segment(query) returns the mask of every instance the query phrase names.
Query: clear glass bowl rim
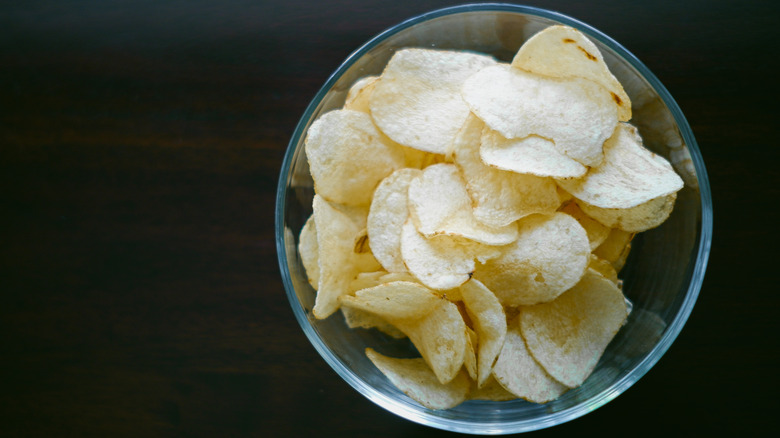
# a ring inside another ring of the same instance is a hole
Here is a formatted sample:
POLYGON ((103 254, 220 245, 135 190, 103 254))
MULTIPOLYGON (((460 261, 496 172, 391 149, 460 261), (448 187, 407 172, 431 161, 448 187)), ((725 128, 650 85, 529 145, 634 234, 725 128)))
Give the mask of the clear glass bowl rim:
POLYGON ((351 54, 328 79, 313 98, 298 122, 284 157, 278 182, 275 212, 275 230, 277 254, 286 294, 298 322, 312 345, 337 374, 362 395, 390 412, 417 423, 444 430, 475 434, 506 434, 532 431, 550 427, 573 420, 604 405, 622 393, 642 377, 656 364, 678 336, 693 309, 702 285, 711 247, 713 227, 713 208, 709 182, 704 162, 690 126, 675 100, 654 74, 636 57, 616 41, 589 25, 561 13, 530 6, 498 3, 460 5, 436 10, 416 16, 383 31, 351 54), (629 373, 595 396, 570 408, 531 420, 496 423, 482 423, 438 417, 422 410, 414 410, 395 402, 392 398, 375 390, 336 357, 311 326, 305 311, 298 300, 290 276, 285 238, 286 187, 295 150, 313 113, 335 83, 360 57, 391 36, 425 21, 449 15, 476 11, 517 13, 550 19, 578 29, 609 47, 630 64, 651 84, 671 112, 690 154, 697 175, 702 211, 701 224, 696 261, 686 295, 679 311, 651 353, 629 373))

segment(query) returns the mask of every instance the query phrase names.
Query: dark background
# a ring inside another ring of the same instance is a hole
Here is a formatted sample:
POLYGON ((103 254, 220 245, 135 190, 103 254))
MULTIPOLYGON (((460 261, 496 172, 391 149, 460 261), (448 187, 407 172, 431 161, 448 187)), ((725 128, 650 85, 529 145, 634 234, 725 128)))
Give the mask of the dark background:
MULTIPOLYGON (((282 158, 297 120, 322 83, 349 53, 383 30, 411 16, 455 3, 446 1, 112 1, 108 0, 4 2, 0 9, 0 411, 0 436, 311 436, 443 436, 447 433, 419 426, 388 413, 357 394, 331 370, 305 338, 289 306, 280 278, 273 232, 275 191, 282 158)), ((755 435, 777 426, 778 354, 778 164, 777 104, 778 8, 772 1, 527 1, 589 23, 622 43, 654 72, 674 96, 693 128, 709 172, 715 209, 712 254, 700 297, 684 330, 660 362, 631 389, 595 412, 537 435, 575 436, 582 433, 658 435, 699 434, 755 435)))

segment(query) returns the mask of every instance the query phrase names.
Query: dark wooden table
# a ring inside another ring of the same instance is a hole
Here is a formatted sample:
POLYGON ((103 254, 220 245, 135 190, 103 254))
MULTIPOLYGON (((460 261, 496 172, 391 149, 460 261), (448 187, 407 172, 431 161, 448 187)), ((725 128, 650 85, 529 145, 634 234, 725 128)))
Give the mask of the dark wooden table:
MULTIPOLYGON (((379 408, 356 393, 332 371, 309 344, 295 320, 282 287, 274 242, 273 219, 276 184, 283 154, 298 118, 321 84, 349 53, 383 29, 413 15, 453 4, 448 1, 158 1, 23 1, 0 7, 0 293, 0 436, 314 436, 443 436, 447 433, 413 424, 379 408)), ((709 172, 715 207, 715 232, 708 272, 697 305, 676 343, 649 373, 620 397, 593 413, 538 434, 572 436, 582 433, 703 434, 754 435, 768 427, 777 428, 778 354, 778 164, 777 103, 778 7, 767 1, 561 1, 527 2, 568 14, 603 30, 639 57, 669 89, 692 124, 709 172)))

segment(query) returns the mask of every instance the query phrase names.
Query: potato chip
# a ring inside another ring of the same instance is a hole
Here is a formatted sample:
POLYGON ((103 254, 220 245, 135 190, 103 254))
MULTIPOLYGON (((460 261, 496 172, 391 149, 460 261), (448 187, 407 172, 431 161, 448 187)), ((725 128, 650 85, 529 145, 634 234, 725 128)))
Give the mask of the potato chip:
POLYGON ((388 273, 382 270, 378 271, 368 272, 361 272, 356 274, 355 278, 351 281, 347 292, 351 295, 360 290, 380 285, 382 277, 388 273))
POLYGON ((493 375, 500 385, 517 397, 536 403, 546 403, 557 398, 568 390, 569 388, 551 377, 529 352, 520 330, 518 320, 514 319, 509 324, 503 346, 493 369, 493 375))
POLYGON ((486 127, 483 131, 480 155, 483 162, 495 168, 525 174, 529 174, 543 177, 566 178, 583 176, 587 171, 586 167, 558 150, 553 142, 549 140, 536 135, 532 135, 522 138, 507 139, 497 132, 486 127))
POLYGON ((534 214, 519 220, 519 236, 517 240, 504 248, 500 256, 488 261, 477 269, 474 276, 496 295, 504 306, 530 305, 552 300, 578 282, 586 269, 589 260, 590 248, 586 232, 576 220, 567 214, 558 212, 551 215, 534 214))
POLYGON ((533 73, 560 78, 578 77, 590 80, 597 83, 607 89, 618 107, 618 118, 622 121, 627 121, 631 119, 631 101, 620 83, 609 70, 598 48, 581 32, 568 26, 558 25, 548 27, 534 35, 523 44, 512 61, 512 67, 519 68, 533 73))
POLYGON ((357 291, 354 296, 350 295, 343 295, 339 297, 340 304, 373 313, 386 319, 391 323, 397 319, 417 319, 422 318, 432 311, 444 298, 418 283, 404 282, 391 282, 357 291))
POLYGON ((608 227, 584 213, 575 202, 568 202, 560 211, 570 215, 576 219, 585 230, 588 236, 591 250, 593 250, 603 243, 606 239, 610 232, 610 227, 608 227))
POLYGON ((346 109, 358 111, 366 113, 370 113, 369 106, 369 99, 376 83, 379 78, 378 76, 366 76, 355 82, 349 89, 343 108, 346 109))
POLYGON ((315 187, 316 193, 332 202, 348 205, 368 205, 375 187, 383 178, 404 165, 403 152, 376 129, 369 115, 358 111, 346 110, 335 110, 327 113, 316 120, 309 128, 305 144, 305 149, 315 187))
POLYGON ((553 141, 557 150, 586 166, 597 166, 602 160, 602 146, 605 140, 611 136, 617 123, 617 108, 608 91, 594 82, 579 78, 552 78, 529 73, 504 64, 484 68, 465 81, 462 92, 464 99, 474 113, 491 128, 507 138, 523 138, 536 135, 553 141))
POLYGON ((409 218, 402 229, 401 244, 401 251, 404 263, 409 271, 422 283, 431 289, 444 290, 456 288, 468 280, 475 270, 475 259, 482 261, 498 256, 499 250, 493 247, 462 240, 448 236, 438 236, 428 239, 418 232, 409 218))
POLYGON ((495 169, 486 165, 480 157, 480 146, 484 124, 480 119, 471 114, 455 139, 453 149, 454 162, 459 168, 466 183, 467 189, 474 206, 473 215, 479 222, 494 228, 506 226, 520 218, 533 213, 552 212, 560 205, 555 182, 550 178, 541 178, 534 175, 527 175, 495 169))
POLYGON ((594 218, 607 227, 618 228, 628 232, 642 232, 656 227, 666 221, 671 213, 674 207, 676 199, 676 192, 672 194, 653 199, 637 206, 623 209, 614 208, 614 209, 601 208, 593 206, 581 200, 577 200, 577 203, 582 210, 590 216, 594 218))
POLYGON ((421 49, 403 49, 394 54, 376 85, 370 98, 370 108, 371 114, 378 127, 389 137, 400 144, 428 152, 446 154, 457 132, 469 114, 469 110, 460 93, 463 81, 483 67, 497 63, 492 57, 468 52, 421 49))
POLYGON ((612 264, 615 270, 619 272, 622 268, 627 258, 631 248, 631 241, 636 233, 628 232, 615 228, 610 231, 610 233, 607 238, 600 246, 593 251, 593 254, 602 259, 606 260, 612 264))
POLYGON ((377 259, 388 272, 406 272, 401 255, 401 230, 409 214, 407 206, 408 188, 411 181, 423 173, 416 169, 403 168, 396 171, 381 181, 374 193, 367 219, 367 226, 370 238, 369 243, 372 251, 377 259))
POLYGON ((617 272, 614 267, 609 261, 602 259, 595 255, 591 254, 588 266, 588 268, 596 272, 617 285, 619 281, 618 280, 617 272))
POLYGON ((406 335, 384 319, 377 315, 360 309, 343 306, 340 309, 345 319, 346 325, 350 328, 355 328, 376 329, 396 339, 401 339, 406 337, 406 335))
POLYGON ((593 370, 606 347, 620 328, 627 316, 626 303, 622 294, 615 284, 592 270, 588 270, 579 283, 553 301, 523 308, 520 314, 520 329, 529 350, 538 363, 555 379, 571 388, 581 385, 593 370))
POLYGON ((595 207, 611 209, 622 209, 634 207, 654 199, 675 193, 683 187, 683 181, 664 158, 644 148, 637 129, 628 123, 619 123, 613 134, 604 144, 604 161, 600 166, 591 168, 583 178, 559 180, 559 184, 576 198, 595 207))
POLYGON ((317 237, 317 233, 313 214, 307 220, 302 229, 300 235, 298 249, 309 283, 316 289, 318 288, 319 274, 319 267, 317 237))
POLYGON ((465 373, 461 372, 447 384, 440 383, 436 376, 423 359, 418 358, 412 359, 401 359, 384 356, 370 348, 366 348, 366 355, 374 364, 394 385, 408 396, 425 407, 431 409, 448 409, 456 406, 466 400, 470 385, 469 378, 465 373))
POLYGON ((464 364, 468 338, 465 324, 456 304, 442 299, 439 305, 420 319, 401 319, 389 321, 406 334, 433 371, 441 383, 447 383, 454 379, 464 364))
POLYGON ((483 385, 482 387, 478 387, 476 382, 473 382, 467 398, 474 400, 499 401, 506 401, 518 398, 499 384, 492 374, 491 374, 483 385))
POLYGON ((457 166, 443 163, 430 166, 424 169, 419 177, 410 182, 408 191, 410 215, 418 231, 427 237, 442 235, 458 236, 490 245, 505 245, 517 239, 517 227, 513 223, 497 228, 487 226, 476 220, 471 204, 471 200, 467 191, 465 182, 457 166))
POLYGON ((478 343, 478 337, 475 331, 466 326, 467 336, 466 349, 464 357, 464 366, 468 373, 469 377, 473 380, 477 379, 477 363, 476 350, 478 343))
POLYGON ((316 194, 313 201, 314 219, 317 229, 317 239, 319 267, 320 272, 316 298, 313 312, 316 318, 321 319, 325 318, 339 308, 338 296, 348 293, 350 283, 359 270, 360 265, 368 267, 373 256, 371 254, 359 255, 354 252, 354 239, 362 228, 362 224, 352 221, 355 214, 341 210, 316 194))
POLYGON ((478 347, 478 386, 482 386, 487 380, 491 373, 496 358, 501 350, 507 330, 506 319, 502 306, 494 294, 480 282, 474 278, 460 286, 462 297, 468 316, 472 322, 479 340, 478 347))

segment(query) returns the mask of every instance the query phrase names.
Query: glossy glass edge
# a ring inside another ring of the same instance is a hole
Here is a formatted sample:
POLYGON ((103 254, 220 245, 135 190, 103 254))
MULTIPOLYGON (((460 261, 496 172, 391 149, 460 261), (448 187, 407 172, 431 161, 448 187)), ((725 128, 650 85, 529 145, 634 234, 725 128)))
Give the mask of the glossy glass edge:
POLYGON ((674 99, 653 73, 636 57, 616 41, 589 25, 560 13, 528 6, 498 3, 461 5, 437 10, 411 18, 380 33, 351 54, 329 78, 313 98, 296 126, 283 160, 277 191, 275 222, 276 243, 279 263, 286 292, 295 315, 306 336, 325 361, 351 386, 371 401, 392 413, 424 425, 450 431, 475 434, 504 434, 524 432, 542 429, 573 420, 604 405, 629 388, 653 367, 674 342, 691 313, 700 291, 710 252, 713 227, 712 202, 709 181, 701 154, 688 122, 674 99), (327 348, 306 319, 305 311, 297 300, 290 277, 284 235, 285 188, 296 146, 302 136, 308 120, 336 81, 357 59, 390 36, 412 26, 431 19, 459 13, 476 11, 521 13, 549 19, 578 28, 609 47, 626 60, 651 84, 672 113, 691 156, 697 175, 702 208, 701 229, 696 263, 685 299, 680 310, 660 341, 646 359, 625 376, 585 403, 538 419, 517 422, 497 423, 478 423, 433 417, 423 412, 411 409, 374 390, 335 357, 327 348))

